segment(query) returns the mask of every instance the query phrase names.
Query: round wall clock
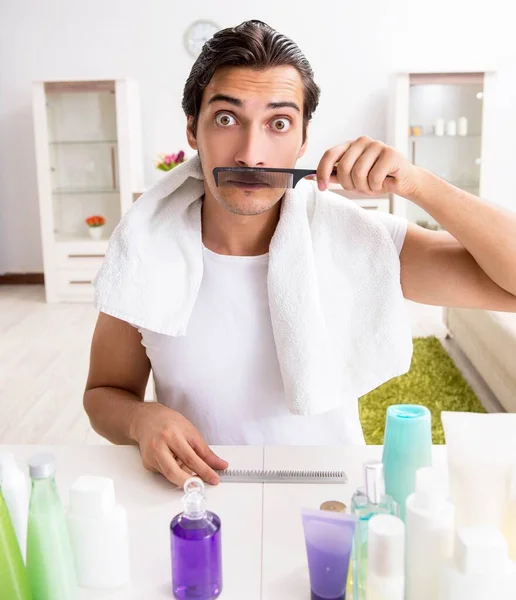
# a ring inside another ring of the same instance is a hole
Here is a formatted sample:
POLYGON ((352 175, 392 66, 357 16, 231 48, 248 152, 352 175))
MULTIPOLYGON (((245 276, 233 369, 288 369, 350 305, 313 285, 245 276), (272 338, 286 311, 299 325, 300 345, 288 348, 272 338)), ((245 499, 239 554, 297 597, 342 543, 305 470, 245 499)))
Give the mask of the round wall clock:
POLYGON ((215 22, 208 20, 197 20, 191 24, 185 32, 184 39, 185 46, 190 55, 197 59, 205 42, 213 36, 221 28, 215 22))

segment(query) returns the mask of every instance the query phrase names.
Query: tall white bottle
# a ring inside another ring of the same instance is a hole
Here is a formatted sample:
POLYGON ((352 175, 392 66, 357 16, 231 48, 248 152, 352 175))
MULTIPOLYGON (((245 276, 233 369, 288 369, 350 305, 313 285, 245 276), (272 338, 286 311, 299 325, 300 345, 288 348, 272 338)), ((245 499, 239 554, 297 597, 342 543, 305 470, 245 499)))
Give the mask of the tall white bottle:
POLYGON ((115 504, 114 480, 105 477, 81 476, 73 484, 70 489, 70 504, 67 514, 68 525, 75 561, 78 582, 80 586, 97 589, 108 589, 120 587, 130 581, 130 566, 127 519, 126 512, 122 506, 115 504))
POLYGON ((456 533, 454 556, 444 567, 441 576, 439 600, 514 600, 516 596, 516 565, 509 560, 507 539, 495 526, 480 526, 470 526, 459 528, 456 533))
POLYGON ((423 467, 416 472, 416 491, 406 499, 406 600, 437 600, 439 591, 439 575, 444 563, 453 556, 455 510, 453 505, 447 501, 447 491, 441 476, 435 468, 429 467, 423 467))
POLYGON ((16 535, 24 561, 26 560, 27 535, 27 530, 29 506, 29 497, 30 499, 28 480, 21 469, 17 465, 14 456, 8 452, 0 452, 0 486, 9 511, 10 516, 16 535))
POLYGON ((404 570, 405 566, 405 525, 400 518, 390 515, 375 515, 369 520, 368 537, 368 558, 366 600, 404 600, 405 586, 404 570))

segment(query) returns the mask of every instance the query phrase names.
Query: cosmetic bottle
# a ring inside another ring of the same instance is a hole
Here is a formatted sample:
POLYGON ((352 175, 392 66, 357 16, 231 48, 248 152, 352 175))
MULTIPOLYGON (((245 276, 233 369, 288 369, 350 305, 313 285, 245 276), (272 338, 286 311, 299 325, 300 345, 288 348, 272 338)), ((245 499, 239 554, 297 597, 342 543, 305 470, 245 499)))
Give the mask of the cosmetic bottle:
POLYGON ((29 459, 29 470, 32 483, 29 512, 27 540, 27 570, 34 600, 75 600, 77 593, 77 586, 74 561, 65 515, 55 482, 56 465, 54 456, 50 454, 39 454, 29 459))
POLYGON ((368 549, 368 529, 369 521, 374 515, 383 514, 398 516, 398 505, 391 497, 385 494, 384 469, 382 461, 369 461, 363 465, 365 486, 359 488, 352 498, 351 505, 351 513, 357 516, 357 522, 353 545, 352 560, 352 568, 353 592, 354 600, 365 600, 367 573, 368 549))
POLYGON ((185 482, 184 489, 185 494, 183 500, 184 510, 173 518, 170 525, 172 583, 174 597, 181 600, 185 599, 208 600, 216 598, 221 594, 222 586, 221 520, 215 513, 206 510, 204 494, 204 483, 199 478, 193 477, 185 482))
POLYGON ((24 562, 26 558, 27 530, 29 501, 29 488, 27 479, 25 475, 17 465, 13 454, 8 452, 0 452, 0 484, 5 502, 8 508, 24 562))
POLYGON ((516 596, 516 565, 509 560, 507 541, 501 531, 491 525, 460 527, 456 532, 454 557, 443 567, 440 584, 439 600, 483 600, 487 598, 499 600, 513 600, 516 596))
POLYGON ((367 578, 366 600, 404 600, 405 586, 405 525, 399 518, 391 515, 375 515, 369 522, 369 554, 367 578))
POLYGON ((416 472, 416 492, 407 498, 406 509, 406 600, 434 600, 438 597, 440 572, 445 562, 451 558, 453 553, 455 514, 454 506, 447 500, 447 491, 442 477, 436 469, 431 467, 423 467, 416 472))
POLYGON ((127 519, 125 509, 115 503, 114 481, 108 477, 81 476, 70 487, 70 505, 66 515, 75 562, 78 584, 83 587, 98 589, 110 589, 120 587, 130 580, 130 568, 127 519))
POLYGON ((346 591, 352 546, 356 523, 356 516, 334 511, 316 510, 306 508, 301 511, 308 563, 311 593, 310 600, 346 600, 346 591))
POLYGON ((32 596, 28 578, 19 545, 11 519, 9 511, 0 488, 0 598, 12 600, 31 600, 32 596))

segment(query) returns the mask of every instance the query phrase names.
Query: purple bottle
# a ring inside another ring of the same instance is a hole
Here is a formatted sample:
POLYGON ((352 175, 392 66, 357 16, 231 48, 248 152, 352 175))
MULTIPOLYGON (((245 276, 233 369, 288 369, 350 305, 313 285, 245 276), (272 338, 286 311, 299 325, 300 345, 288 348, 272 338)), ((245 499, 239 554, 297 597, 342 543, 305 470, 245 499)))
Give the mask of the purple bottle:
POLYGON ((199 478, 193 477, 185 481, 184 488, 185 494, 183 498, 184 511, 174 517, 170 525, 171 539, 172 581, 174 597, 181 600, 185 599, 210 600, 218 597, 222 590, 221 524, 219 516, 205 509, 204 484, 199 478))

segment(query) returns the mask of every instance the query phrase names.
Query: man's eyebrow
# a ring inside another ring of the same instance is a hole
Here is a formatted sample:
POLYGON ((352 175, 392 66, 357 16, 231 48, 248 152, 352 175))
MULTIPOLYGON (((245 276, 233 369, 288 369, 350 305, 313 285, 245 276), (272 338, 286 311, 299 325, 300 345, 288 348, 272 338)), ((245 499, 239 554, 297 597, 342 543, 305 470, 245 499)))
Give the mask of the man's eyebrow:
MULTIPOLYGON (((244 106, 244 102, 237 98, 223 94, 216 94, 209 99, 208 104, 211 104, 218 101, 223 101, 229 103, 233 105, 241 108, 244 106)), ((301 112, 299 106, 295 102, 285 101, 279 102, 272 102, 268 103, 267 108, 272 109, 276 109, 289 107, 301 112)))
POLYGON ((207 104, 211 104, 218 101, 223 101, 234 105, 239 107, 243 107, 244 103, 239 99, 223 94, 216 94, 210 98, 207 104))

